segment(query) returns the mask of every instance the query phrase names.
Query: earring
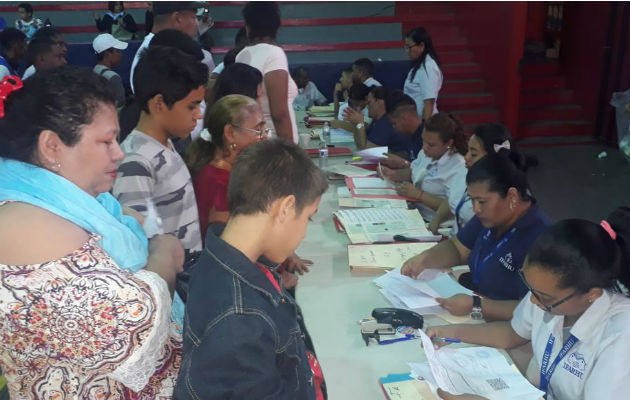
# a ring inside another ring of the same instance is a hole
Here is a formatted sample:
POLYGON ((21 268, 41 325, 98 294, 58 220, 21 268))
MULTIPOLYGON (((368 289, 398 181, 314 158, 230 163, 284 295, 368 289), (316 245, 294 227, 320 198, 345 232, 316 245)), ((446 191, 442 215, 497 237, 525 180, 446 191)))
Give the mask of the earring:
POLYGON ((509 206, 511 211, 513 211, 515 207, 515 204, 513 200, 511 203, 510 201, 510 206, 509 206))
POLYGON ((231 143, 229 147, 232 151, 236 150, 237 146, 236 143, 231 143))
POLYGON ((52 164, 51 169, 54 172, 58 172, 61 166, 60 162, 58 161, 54 161, 56 162, 52 164))

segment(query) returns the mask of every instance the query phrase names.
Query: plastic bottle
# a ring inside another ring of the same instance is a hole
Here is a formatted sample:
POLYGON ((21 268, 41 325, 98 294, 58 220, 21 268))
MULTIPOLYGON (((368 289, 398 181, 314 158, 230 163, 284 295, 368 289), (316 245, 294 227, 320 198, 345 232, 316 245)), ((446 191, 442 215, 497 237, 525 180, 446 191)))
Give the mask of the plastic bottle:
POLYGON ((319 166, 322 170, 323 169, 327 166, 328 152, 328 146, 325 140, 321 140, 319 146, 319 166))
POLYGON ((323 126, 322 131, 323 140, 327 145, 330 144, 331 144, 330 131, 330 126, 329 122, 326 121, 323 126))

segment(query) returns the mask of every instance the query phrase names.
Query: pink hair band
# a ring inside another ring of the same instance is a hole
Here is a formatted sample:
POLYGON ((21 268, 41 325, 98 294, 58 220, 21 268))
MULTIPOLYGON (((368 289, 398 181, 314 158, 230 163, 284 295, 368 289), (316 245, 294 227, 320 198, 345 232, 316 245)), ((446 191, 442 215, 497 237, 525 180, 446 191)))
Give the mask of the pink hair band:
POLYGON ((614 230, 606 220, 602 220, 600 224, 603 229, 608 233, 613 240, 616 240, 617 236, 616 232, 614 230))

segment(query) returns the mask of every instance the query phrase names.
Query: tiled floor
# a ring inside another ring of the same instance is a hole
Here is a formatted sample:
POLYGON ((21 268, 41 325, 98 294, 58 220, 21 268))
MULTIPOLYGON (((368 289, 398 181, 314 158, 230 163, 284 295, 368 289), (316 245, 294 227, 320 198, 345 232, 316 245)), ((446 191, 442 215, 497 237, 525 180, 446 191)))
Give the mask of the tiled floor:
POLYGON ((554 221, 567 218, 582 218, 598 222, 618 206, 630 204, 630 166, 618 149, 597 145, 580 145, 578 146, 521 148, 522 153, 536 155, 539 160, 539 165, 528 172, 531 188, 540 205, 554 221), (596 156, 604 150, 608 156, 601 160, 596 156))

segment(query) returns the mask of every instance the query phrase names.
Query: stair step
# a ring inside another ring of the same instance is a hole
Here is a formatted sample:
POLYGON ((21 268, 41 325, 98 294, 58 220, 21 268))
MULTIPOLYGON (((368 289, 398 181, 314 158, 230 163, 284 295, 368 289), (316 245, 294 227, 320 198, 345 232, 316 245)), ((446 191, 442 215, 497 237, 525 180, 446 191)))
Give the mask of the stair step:
POLYGON ((583 111, 581 107, 575 103, 571 105, 536 107, 521 107, 519 111, 519 121, 523 122, 534 121, 570 120, 577 120, 583 117, 583 111))
POLYGON ((485 91, 485 82, 480 79, 460 80, 456 80, 446 80, 443 84, 442 88, 440 91, 441 95, 448 94, 478 93, 485 91))
POLYGON ((451 80, 468 80, 481 79, 481 69, 478 63, 461 63, 459 64, 442 64, 441 68, 445 78, 451 80))
POLYGON ((488 123, 492 122, 496 122, 500 119, 498 109, 488 108, 483 109, 475 109, 461 110, 454 113, 461 119, 461 121, 466 125, 476 125, 488 123))
POLYGON ((441 52, 439 55, 440 62, 443 64, 452 64, 471 63, 473 55, 470 51, 449 51, 447 52, 441 52))
POLYGON ((599 144, 598 141, 589 136, 553 136, 537 137, 518 139, 516 141, 519 148, 530 147, 553 147, 564 146, 587 145, 599 144))
POLYGON ((525 138, 552 136, 592 136, 594 133, 594 125, 589 121, 580 120, 574 121, 567 121, 559 120, 557 121, 542 121, 527 123, 519 123, 519 133, 518 137, 525 138))
POLYGON ((479 93, 459 94, 442 95, 438 99, 438 107, 440 110, 458 112, 473 109, 478 109, 485 106, 494 106, 494 97, 491 93, 483 92, 479 93))
POLYGON ((522 90, 520 97, 520 106, 524 107, 533 106, 541 106, 554 105, 571 104, 575 104, 574 94, 572 90, 555 90, 551 91, 545 90, 522 90))
POLYGON ((521 73, 523 76, 532 75, 554 75, 560 73, 560 64, 556 61, 551 62, 527 63, 521 64, 521 73))
POLYGON ((534 76, 524 76, 522 79, 522 90, 562 90, 567 88, 566 77, 561 75, 538 75, 534 76))

